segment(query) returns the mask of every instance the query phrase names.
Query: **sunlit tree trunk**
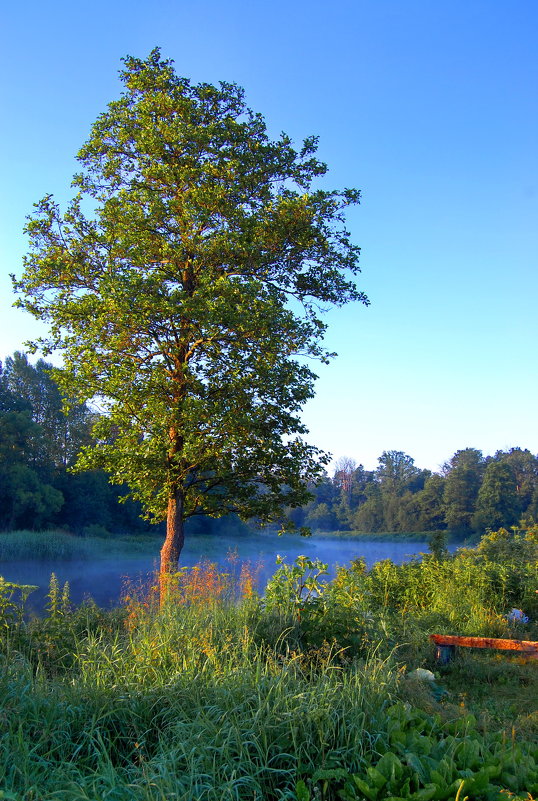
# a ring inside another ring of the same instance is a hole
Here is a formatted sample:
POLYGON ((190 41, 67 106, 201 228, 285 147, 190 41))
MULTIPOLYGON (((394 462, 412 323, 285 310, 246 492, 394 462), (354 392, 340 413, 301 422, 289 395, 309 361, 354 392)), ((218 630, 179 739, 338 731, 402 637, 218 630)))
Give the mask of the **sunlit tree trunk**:
POLYGON ((31 239, 22 278, 14 280, 21 307, 52 326, 50 337, 34 346, 65 353, 59 382, 64 396, 80 403, 97 398, 104 413, 95 423, 94 438, 77 457, 76 470, 104 468, 114 483, 126 484, 151 518, 168 520, 160 571, 163 587, 176 571, 183 540, 183 520, 193 514, 221 515, 234 510, 265 523, 281 520, 287 510, 308 502, 308 485, 321 478, 329 457, 303 440, 306 430, 298 412, 312 395, 315 375, 297 354, 325 362, 332 356, 323 346, 324 325, 319 311, 354 300, 369 303, 355 285, 359 253, 344 225, 344 210, 360 201, 358 189, 324 190, 316 186, 327 167, 316 159, 317 137, 307 137, 297 152, 286 135, 270 140, 263 118, 245 106, 242 89, 231 84, 197 86, 177 75, 156 48, 145 61, 127 57, 121 75, 125 91, 99 118, 78 157, 82 170, 75 180, 76 194, 64 215, 49 193, 38 204, 25 229, 31 239))
POLYGON ((159 588, 161 606, 165 603, 169 595, 173 573, 177 572, 179 559, 184 543, 184 520, 183 516, 184 500, 182 491, 175 487, 170 496, 168 502, 166 536, 160 555, 159 588))

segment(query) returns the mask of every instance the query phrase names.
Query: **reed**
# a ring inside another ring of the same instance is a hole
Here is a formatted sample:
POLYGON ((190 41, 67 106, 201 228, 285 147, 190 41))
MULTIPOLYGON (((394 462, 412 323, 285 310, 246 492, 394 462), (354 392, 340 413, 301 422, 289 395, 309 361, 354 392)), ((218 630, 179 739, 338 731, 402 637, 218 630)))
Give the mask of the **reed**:
POLYGON ((114 538, 90 537, 81 537, 62 531, 36 531, 20 530, 0 533, 0 561, 33 560, 81 560, 106 558, 127 553, 158 553, 158 541, 154 538, 146 536, 119 536, 114 538))

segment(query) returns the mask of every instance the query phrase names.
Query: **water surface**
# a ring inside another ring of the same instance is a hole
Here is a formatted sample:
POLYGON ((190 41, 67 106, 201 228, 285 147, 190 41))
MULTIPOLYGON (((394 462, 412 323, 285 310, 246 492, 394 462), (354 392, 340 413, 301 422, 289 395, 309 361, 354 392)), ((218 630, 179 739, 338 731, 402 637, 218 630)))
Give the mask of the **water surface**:
MULTIPOLYGON (((276 555, 283 556, 290 565, 298 555, 304 554, 313 559, 319 559, 329 565, 329 573, 333 576, 337 565, 347 565, 353 559, 364 557, 368 566, 380 560, 389 558, 396 563, 401 563, 428 549, 426 541, 370 540, 359 538, 339 538, 316 535, 306 539, 296 535, 277 536, 269 533, 258 533, 251 536, 232 537, 210 536, 194 536, 187 538, 181 558, 181 565, 190 567, 205 559, 214 562, 224 571, 240 571, 241 562, 249 562, 257 571, 260 592, 277 568, 276 555)), ((39 589, 30 596, 28 607, 30 611, 41 612, 45 604, 51 573, 55 573, 60 584, 69 581, 71 602, 78 604, 90 596, 99 606, 106 608, 118 603, 121 593, 129 583, 150 585, 158 563, 160 543, 156 538, 154 543, 148 543, 148 553, 125 554, 119 557, 103 557, 80 560, 33 560, 0 562, 0 574, 9 582, 38 585, 39 589)))

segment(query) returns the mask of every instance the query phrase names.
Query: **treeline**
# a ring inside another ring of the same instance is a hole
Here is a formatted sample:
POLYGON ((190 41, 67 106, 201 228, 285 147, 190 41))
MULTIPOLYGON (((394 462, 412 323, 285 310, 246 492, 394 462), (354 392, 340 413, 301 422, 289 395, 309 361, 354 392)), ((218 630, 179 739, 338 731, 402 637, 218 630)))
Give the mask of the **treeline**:
POLYGON ((506 451, 499 451, 493 456, 484 456, 480 450, 469 448, 457 451, 438 474, 416 467, 412 457, 400 451, 386 451, 379 457, 377 470, 369 471, 351 459, 340 459, 332 478, 327 476, 320 485, 311 488, 314 498, 307 507, 290 511, 293 521, 298 525, 320 530, 357 530, 363 532, 410 532, 446 530, 464 536, 520 525, 531 525, 538 521, 538 458, 528 450, 515 447, 506 451))
MULTIPOLYGON (((315 530, 356 530, 364 532, 406 532, 448 530, 464 536, 538 521, 538 458, 529 451, 515 448, 488 457, 472 447, 454 454, 439 474, 418 468, 411 456, 399 451, 386 451, 379 457, 377 470, 369 471, 348 458, 339 461, 332 477, 327 475, 319 485, 311 488, 313 499, 306 507, 289 510, 290 517, 297 526, 307 526, 315 530)), ((0 530, 61 528, 80 534, 155 532, 155 528, 141 518, 139 504, 124 498, 127 490, 111 485, 105 472, 95 471, 74 474, 69 471, 80 449, 91 440, 91 430, 97 414, 85 405, 72 405, 65 414, 61 394, 51 375, 51 365, 42 359, 31 365, 26 354, 17 352, 0 365, 0 530)), ((235 516, 233 520, 223 521, 195 518, 190 524, 192 532, 218 533, 224 527, 241 525, 235 516)))
MULTIPOLYGON (((36 530, 59 528, 81 536, 106 536, 110 534, 150 533, 163 537, 164 524, 153 524, 142 518, 140 504, 127 498, 127 488, 110 484, 106 472, 97 470, 74 473, 70 472, 80 448, 91 442, 91 430, 99 415, 84 405, 71 405, 66 413, 61 393, 51 374, 52 365, 41 358, 33 365, 25 353, 16 352, 0 364, 0 531, 21 529, 36 530)), ((248 528, 233 514, 225 518, 213 520, 199 515, 188 521, 189 533, 248 533, 248 528)))
POLYGON ((104 534, 108 532, 137 532, 150 530, 150 524, 141 519, 138 505, 130 501, 118 503, 123 489, 110 485, 104 471, 90 471, 75 475, 68 471, 80 449, 91 440, 91 429, 96 415, 85 405, 75 405, 65 414, 62 408, 62 396, 50 373, 51 365, 42 359, 31 365, 26 354, 17 352, 0 365, 0 530, 27 529, 35 530, 58 527, 80 534, 104 534))

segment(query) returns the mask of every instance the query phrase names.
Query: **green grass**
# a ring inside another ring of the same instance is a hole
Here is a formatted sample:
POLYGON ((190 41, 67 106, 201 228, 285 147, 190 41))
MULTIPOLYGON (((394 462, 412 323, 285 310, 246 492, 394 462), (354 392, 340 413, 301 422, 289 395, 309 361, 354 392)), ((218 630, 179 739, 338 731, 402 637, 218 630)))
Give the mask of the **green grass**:
POLYGON ((474 714, 483 728, 491 730, 498 728, 516 732, 530 741, 538 742, 538 665, 535 660, 511 655, 505 652, 479 651, 461 648, 454 662, 443 670, 442 681, 448 691, 451 702, 463 710, 474 714))
MULTIPOLYGON (((148 535, 109 535, 103 530, 103 536, 76 536, 67 532, 54 530, 40 532, 25 530, 0 533, 0 561, 9 561, 33 559, 52 560, 68 560, 109 558, 126 554, 157 554, 161 542, 160 537, 148 535)), ((404 533, 400 534, 382 533, 365 534, 358 532, 344 531, 322 532, 314 532, 314 537, 345 539, 392 541, 398 540, 415 541, 423 541, 428 539, 428 533, 404 533)), ((249 546, 253 556, 258 554, 260 546, 266 545, 267 532, 253 531, 247 536, 242 535, 242 551, 248 554, 249 546)), ((215 535, 197 535, 192 539, 196 544, 204 543, 204 549, 211 559, 212 551, 221 554, 223 537, 215 535)), ((278 541, 283 546, 287 543, 295 544, 299 535, 288 535, 278 541)), ((236 541, 235 537, 224 535, 224 539, 229 539, 231 548, 236 541)), ((308 545, 308 539, 305 539, 305 549, 308 545)))
POLYGON ((333 531, 315 530, 315 536, 327 538, 368 540, 373 541, 427 541, 433 532, 365 532, 353 530, 339 530, 333 531))
POLYGON ((428 635, 433 631, 538 638, 538 628, 533 620, 515 631, 503 615, 508 604, 529 609, 538 577, 537 562, 495 560, 490 547, 487 560, 479 549, 448 558, 398 566, 386 560, 368 570, 359 562, 343 570, 326 586, 319 585, 318 565, 307 560, 279 569, 263 600, 251 594, 248 576, 234 586, 210 564, 182 571, 172 601, 160 610, 152 597, 129 593, 122 607, 106 613, 90 603, 74 611, 52 584, 47 617, 26 622, 7 602, 0 604, 0 796, 17 801, 236 801, 324 801, 383 801, 399 798, 423 801, 462 798, 502 801, 538 791, 538 664, 491 653, 463 652, 444 670, 437 669, 428 635), (433 686, 408 677, 417 666, 437 672, 433 686), (303 587, 314 589, 306 602, 303 587))
POLYGON ((289 651, 282 641, 272 647, 257 634, 252 605, 235 607, 192 608, 140 615, 138 607, 136 625, 125 625, 127 614, 112 616, 88 610, 65 619, 34 626, 30 641, 20 651, 11 639, 4 662, 0 690, 3 701, 4 728, 0 743, 0 787, 18 794, 33 792, 35 798, 203 799, 291 797, 299 773, 320 767, 319 759, 338 760, 358 770, 365 754, 375 745, 371 722, 396 691, 396 669, 374 658, 344 672, 328 648, 314 660, 289 651))
POLYGON ((23 530, 0 533, 0 561, 9 561, 33 559, 52 560, 70 560, 108 558, 112 556, 120 556, 126 553, 157 553, 159 546, 158 538, 145 535, 108 537, 80 537, 61 531, 47 531, 39 532, 23 530))

